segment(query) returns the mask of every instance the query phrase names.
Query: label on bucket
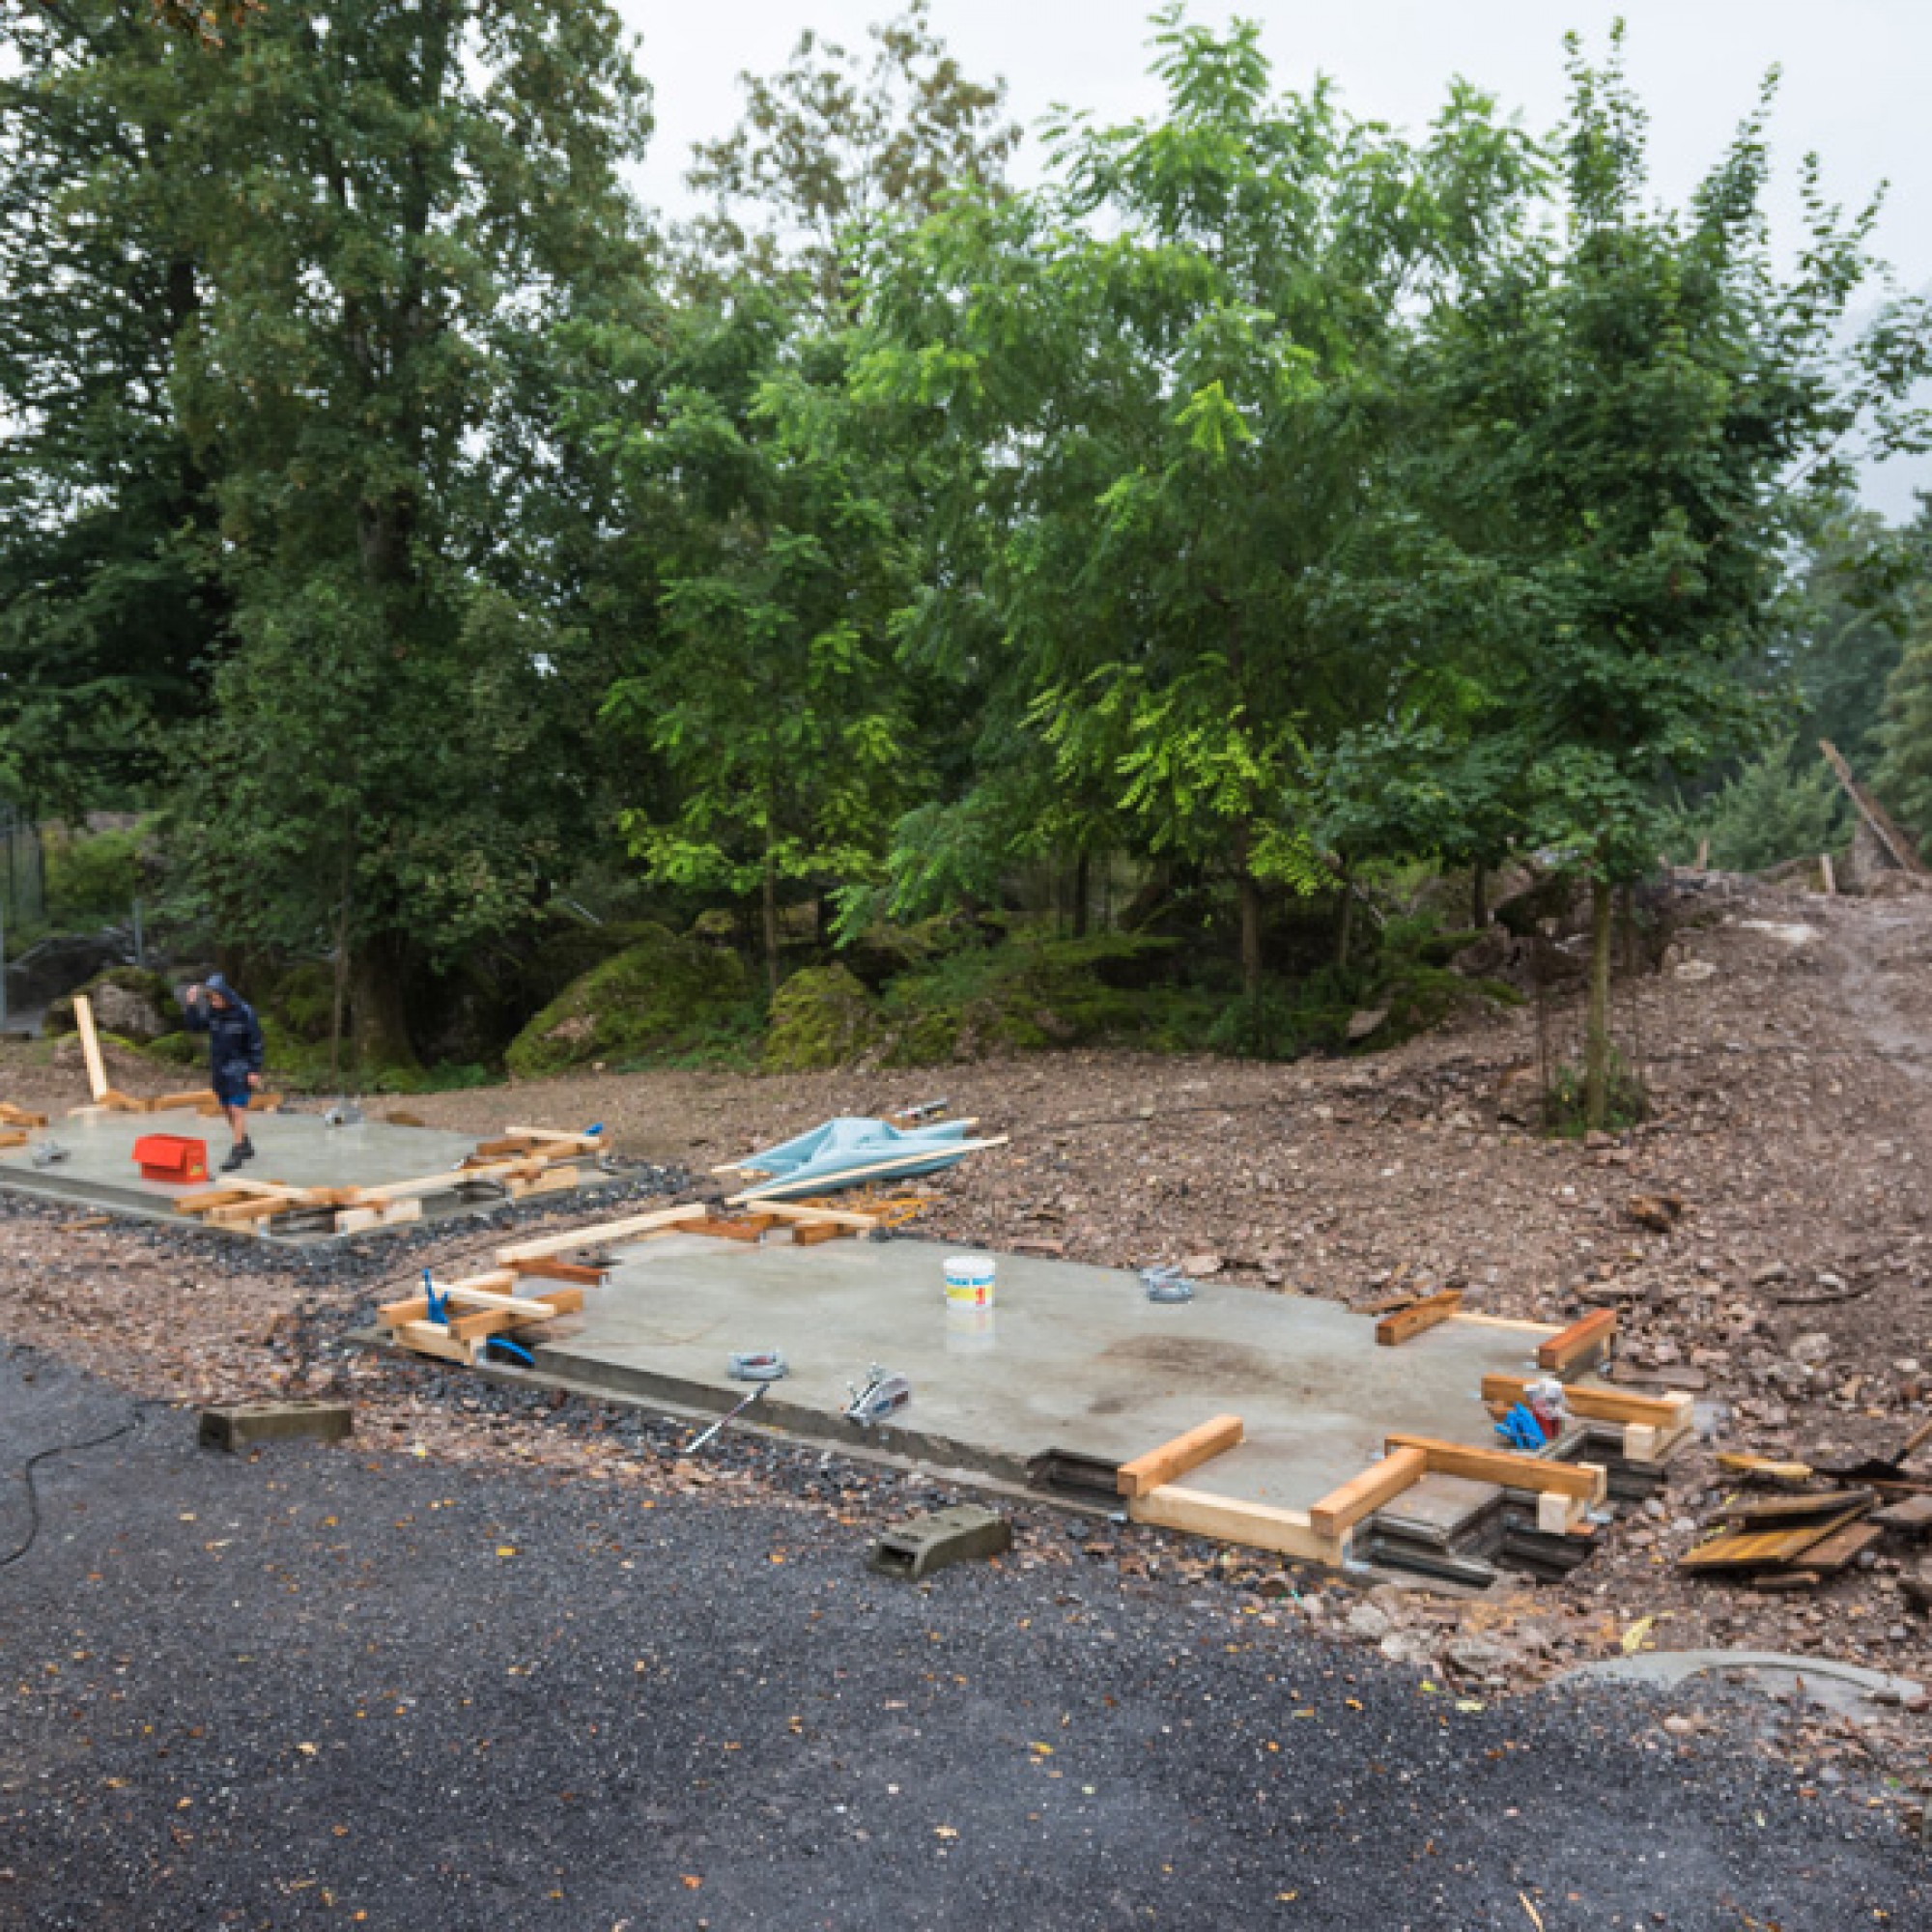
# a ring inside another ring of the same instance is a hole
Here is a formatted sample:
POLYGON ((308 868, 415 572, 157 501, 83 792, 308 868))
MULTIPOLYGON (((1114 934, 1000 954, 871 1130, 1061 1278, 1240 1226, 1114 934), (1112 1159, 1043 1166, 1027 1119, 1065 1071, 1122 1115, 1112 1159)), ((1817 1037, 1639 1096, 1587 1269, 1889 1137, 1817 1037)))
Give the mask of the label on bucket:
POLYGON ((946 1298, 950 1304, 979 1307, 990 1306, 994 1299, 995 1264, 993 1258, 981 1254, 949 1257, 943 1264, 946 1298))

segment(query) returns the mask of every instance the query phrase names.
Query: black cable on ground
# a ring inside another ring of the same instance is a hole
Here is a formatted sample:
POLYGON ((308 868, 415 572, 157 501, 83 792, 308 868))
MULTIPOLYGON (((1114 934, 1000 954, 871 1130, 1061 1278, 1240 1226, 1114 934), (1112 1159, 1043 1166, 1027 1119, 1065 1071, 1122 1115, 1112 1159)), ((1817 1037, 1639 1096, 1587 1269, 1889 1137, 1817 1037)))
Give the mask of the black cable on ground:
POLYGON ((23 1559, 35 1545, 43 1525, 34 1472, 39 1463, 59 1456, 80 1453, 105 1445, 130 1433, 140 1423, 142 1411, 149 1407, 174 1406, 166 1401, 149 1401, 136 1404, 132 1414, 117 1428, 100 1436, 77 1443, 58 1444, 36 1453, 21 1465, 20 1473, 26 1492, 29 1513, 29 1526, 26 1538, 14 1551, 0 1558, 0 1568, 5 1568, 23 1559))

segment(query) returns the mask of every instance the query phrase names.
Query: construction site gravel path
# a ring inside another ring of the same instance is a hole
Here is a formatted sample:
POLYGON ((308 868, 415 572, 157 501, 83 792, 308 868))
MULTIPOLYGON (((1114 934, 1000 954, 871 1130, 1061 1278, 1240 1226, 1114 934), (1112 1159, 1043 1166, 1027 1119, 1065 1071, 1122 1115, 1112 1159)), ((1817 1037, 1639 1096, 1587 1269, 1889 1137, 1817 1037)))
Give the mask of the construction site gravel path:
MULTIPOLYGON (((1182 1581, 1122 1585, 1105 1563, 976 1566, 915 1589, 867 1576, 864 1532, 769 1505, 668 1497, 654 1508, 537 1474, 454 1470, 357 1448, 283 1447, 245 1460, 196 1450, 187 1417, 149 1413, 59 1364, 19 1354, 0 1365, 0 1457, 11 1470, 39 1450, 133 1425, 115 1441, 41 1463, 42 1528, 26 1557, 0 1571, 7 1695, 0 1699, 0 1925, 102 1931, 221 1927, 583 1928, 1264 1926, 1465 1932, 1480 1929, 1923 1925, 1932 1901, 1925 1856, 1884 1815, 1800 1790, 1794 1778, 1637 1696, 1545 1694, 1504 1706, 1453 1698, 1343 1644, 1261 1627, 1236 1634, 1182 1581)), ((0 1523, 21 1523, 17 1483, 0 1523)))

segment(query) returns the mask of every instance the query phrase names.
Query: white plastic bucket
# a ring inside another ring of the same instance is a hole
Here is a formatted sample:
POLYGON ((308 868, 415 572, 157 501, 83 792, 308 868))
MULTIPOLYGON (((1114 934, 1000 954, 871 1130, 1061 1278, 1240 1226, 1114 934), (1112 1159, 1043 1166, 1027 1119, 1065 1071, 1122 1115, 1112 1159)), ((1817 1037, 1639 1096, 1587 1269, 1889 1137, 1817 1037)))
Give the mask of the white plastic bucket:
POLYGON ((974 1254, 948 1257, 943 1264, 945 1297, 949 1307, 991 1308, 995 1297, 995 1262, 991 1256, 974 1254))

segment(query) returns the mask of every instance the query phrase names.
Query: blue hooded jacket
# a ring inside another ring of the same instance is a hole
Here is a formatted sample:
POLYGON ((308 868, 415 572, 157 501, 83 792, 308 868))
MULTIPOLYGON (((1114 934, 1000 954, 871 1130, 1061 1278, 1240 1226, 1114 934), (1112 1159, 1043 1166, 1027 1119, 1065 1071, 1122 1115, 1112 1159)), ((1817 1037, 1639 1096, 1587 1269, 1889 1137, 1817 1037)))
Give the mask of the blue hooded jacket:
POLYGON ((248 1074, 262 1071, 265 1053, 263 1035, 253 1009, 241 999, 220 973, 214 973, 203 982, 207 991, 221 995, 227 1006, 216 1009, 212 1003, 183 1001, 186 1031, 209 1034, 212 1080, 217 1093, 233 1093, 245 1087, 248 1074))

